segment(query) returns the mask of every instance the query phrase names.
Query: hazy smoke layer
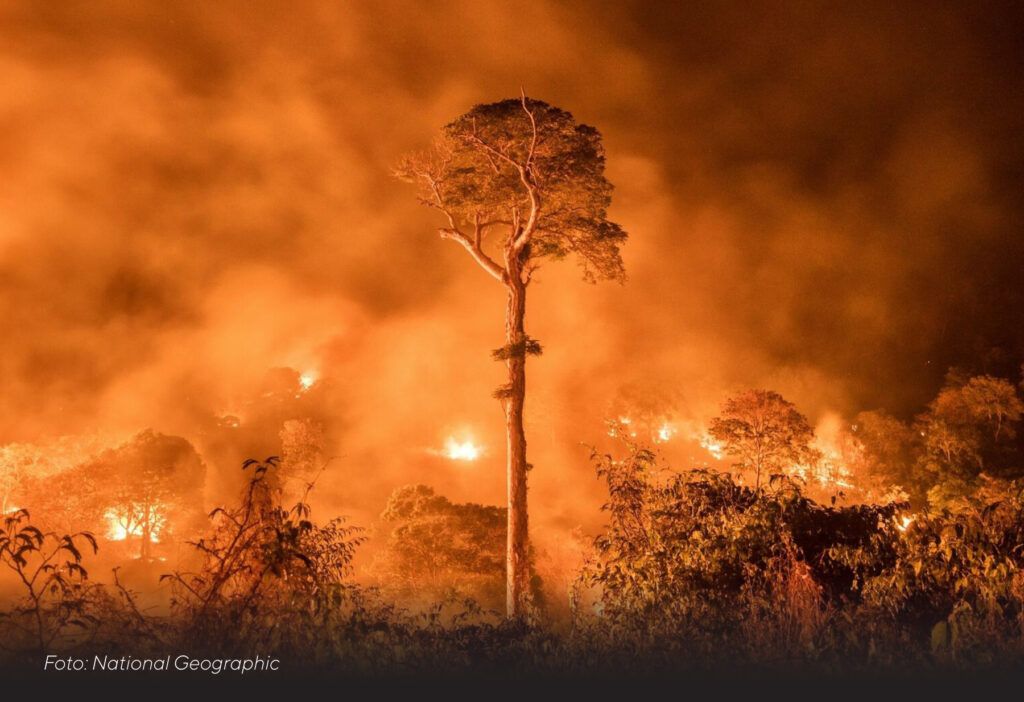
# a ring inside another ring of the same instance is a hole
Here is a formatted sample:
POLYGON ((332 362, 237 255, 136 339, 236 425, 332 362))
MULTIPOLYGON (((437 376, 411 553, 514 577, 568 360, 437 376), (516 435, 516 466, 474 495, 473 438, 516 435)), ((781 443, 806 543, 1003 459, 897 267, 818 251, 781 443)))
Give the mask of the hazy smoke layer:
POLYGON ((706 419, 726 391, 748 384, 776 388, 813 417, 883 405, 907 413, 928 399, 946 366, 971 360, 999 369, 1021 358, 1022 170, 1021 11, 1013 4, 847 3, 820 9, 811 3, 565 3, 559 2, 47 3, 12 0, 0 13, 0 312, 0 442, 96 430, 134 431, 147 426, 191 436, 202 418, 227 412, 274 367, 287 366, 331 380, 336 460, 328 487, 339 504, 372 512, 396 484, 425 481, 459 499, 499 501, 503 493, 501 416, 489 393, 502 377, 487 351, 501 343, 502 291, 459 250, 432 233, 436 222, 387 171, 399 154, 425 144, 440 126, 475 104, 526 92, 573 112, 605 134, 610 176, 618 188, 613 214, 629 231, 626 286, 587 287, 571 263, 549 265, 533 288, 528 323, 547 353, 530 366, 528 406, 538 521, 571 525, 597 488, 580 441, 597 441, 615 404, 656 397, 681 422, 706 419), (427 451, 458 431, 472 432, 488 451, 481 462, 455 465, 427 451))

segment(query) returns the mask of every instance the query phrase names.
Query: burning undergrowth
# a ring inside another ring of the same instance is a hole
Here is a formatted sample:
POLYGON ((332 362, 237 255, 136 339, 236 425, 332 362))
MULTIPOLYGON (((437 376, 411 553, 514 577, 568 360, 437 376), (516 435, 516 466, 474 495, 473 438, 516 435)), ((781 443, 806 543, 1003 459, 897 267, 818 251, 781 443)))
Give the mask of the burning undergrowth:
MULTIPOLYGON (((326 519, 311 505, 322 474, 323 431, 312 421, 287 420, 278 439, 288 449, 282 458, 245 462, 234 499, 209 512, 196 510, 206 465, 188 442, 149 431, 71 467, 53 471, 32 490, 11 497, 31 508, 8 507, 0 534, 0 557, 4 565, 4 665, 34 665, 46 655, 164 657, 169 650, 242 658, 255 650, 286 662, 291 672, 347 674, 663 672, 748 668, 830 672, 883 671, 1011 666, 1023 662, 1024 487, 992 458, 1009 452, 1021 414, 1010 398, 1005 413, 971 401, 1003 389, 997 379, 954 377, 910 431, 885 414, 864 414, 854 425, 818 424, 832 432, 788 434, 807 450, 784 471, 766 470, 758 486, 752 465, 706 466, 716 453, 741 461, 745 449, 728 436, 707 447, 710 429, 693 428, 691 443, 706 452, 689 467, 672 467, 663 449, 689 432, 677 419, 643 422, 623 415, 610 425, 610 444, 591 455, 605 492, 604 525, 593 540, 562 535, 579 546, 558 553, 549 537, 534 541, 530 617, 516 624, 503 620, 505 509, 451 500, 423 484, 398 488, 370 523, 326 519), (895 477, 899 458, 910 462, 903 490, 879 478, 879 461, 895 477), (888 497, 868 500, 847 496, 874 480, 888 497), (808 465, 832 466, 840 460, 844 470, 807 474, 808 465), (92 485, 92 499, 63 505, 57 495, 82 497, 92 485), (137 480, 104 484, 127 469, 137 480), (667 422, 681 430, 667 439, 661 432, 667 422)), ((762 418, 767 408, 800 423, 778 399, 766 392, 723 405, 721 419, 762 418)))

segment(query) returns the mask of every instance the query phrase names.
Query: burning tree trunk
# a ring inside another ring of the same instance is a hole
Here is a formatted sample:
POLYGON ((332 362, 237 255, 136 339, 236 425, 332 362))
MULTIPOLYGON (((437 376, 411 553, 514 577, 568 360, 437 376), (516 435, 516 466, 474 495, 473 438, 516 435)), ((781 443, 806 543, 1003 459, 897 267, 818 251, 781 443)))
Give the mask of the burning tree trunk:
POLYGON ((140 559, 148 559, 151 555, 151 546, 153 530, 152 519, 152 508, 147 505, 144 511, 143 521, 141 527, 140 559))
POLYGON ((528 544, 527 480, 526 442, 523 419, 526 383, 525 378, 525 365, 528 341, 524 331, 526 288, 517 275, 512 275, 508 284, 508 298, 506 320, 506 339, 508 383, 503 393, 506 419, 507 447, 507 493, 508 515, 506 566, 507 587, 506 596, 507 613, 510 618, 525 617, 529 587, 528 544))

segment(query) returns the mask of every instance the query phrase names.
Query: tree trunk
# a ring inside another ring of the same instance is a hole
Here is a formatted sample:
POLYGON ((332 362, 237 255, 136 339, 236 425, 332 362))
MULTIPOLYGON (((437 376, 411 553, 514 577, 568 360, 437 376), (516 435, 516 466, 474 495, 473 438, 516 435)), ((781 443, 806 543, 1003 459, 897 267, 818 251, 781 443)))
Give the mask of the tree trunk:
POLYGON ((140 556, 141 559, 149 559, 151 551, 150 547, 152 534, 150 515, 151 508, 147 506, 146 511, 142 525, 141 533, 140 556))
POLYGON ((522 619, 526 616, 529 587, 527 493, 527 477, 526 442, 523 421, 526 382, 525 378, 526 340, 524 329, 526 286, 522 283, 517 271, 510 271, 506 319, 506 343, 510 353, 507 360, 508 378, 508 393, 505 399, 507 442, 507 502, 508 508, 506 570, 507 584, 507 618, 522 619))

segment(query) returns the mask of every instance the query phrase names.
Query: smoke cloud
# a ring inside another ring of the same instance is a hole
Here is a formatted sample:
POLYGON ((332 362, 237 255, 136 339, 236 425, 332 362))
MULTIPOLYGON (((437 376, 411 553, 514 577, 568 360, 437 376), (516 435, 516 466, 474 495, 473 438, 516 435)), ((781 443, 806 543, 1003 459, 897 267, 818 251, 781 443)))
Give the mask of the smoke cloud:
POLYGON ((504 493, 502 419, 491 392, 503 375, 488 353, 502 342, 503 293, 459 248, 437 239, 434 216, 388 175, 391 163, 473 105, 516 95, 521 87, 603 131, 615 195, 612 216, 628 230, 626 285, 586 285, 571 262, 548 264, 532 288, 527 324, 546 352, 529 366, 528 421, 535 523, 567 528, 598 519, 599 490, 581 443, 602 440, 605 417, 642 397, 681 425, 700 426, 728 391, 749 385, 777 389, 812 418, 878 407, 909 414, 925 403, 950 364, 987 363, 1001 371, 1024 357, 1020 320, 1024 94, 1020 90, 1022 12, 1013 4, 854 3, 828 9, 805 3, 712 4, 496 2, 133 3, 35 3, 12 1, 0 5, 0 173, 1 443, 93 431, 133 432, 148 426, 196 440, 204 417, 226 414, 257 390, 268 368, 288 367, 323 378, 334 460, 319 489, 332 504, 370 518, 393 488, 412 481, 430 484, 453 499, 501 503, 504 493), (477 463, 447 462, 435 452, 451 432, 471 432, 487 451, 477 463))

